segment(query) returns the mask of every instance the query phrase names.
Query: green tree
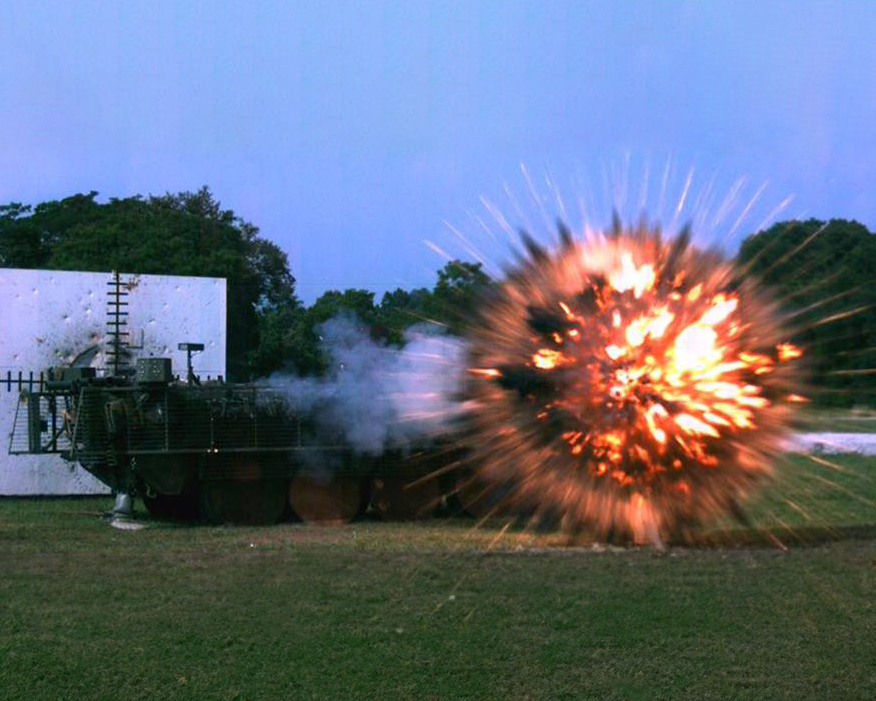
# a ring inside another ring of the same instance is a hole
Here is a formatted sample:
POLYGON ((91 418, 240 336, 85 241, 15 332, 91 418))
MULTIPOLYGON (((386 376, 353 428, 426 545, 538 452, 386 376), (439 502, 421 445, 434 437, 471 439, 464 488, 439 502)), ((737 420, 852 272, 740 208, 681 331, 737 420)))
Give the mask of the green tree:
POLYGON ((388 341, 398 345, 403 343, 405 329, 414 324, 425 321, 433 320, 434 310, 434 296, 432 291, 426 288, 418 288, 408 291, 398 288, 393 291, 384 293, 378 312, 380 322, 385 330, 385 335, 388 341))
POLYGON ((483 272, 481 264, 455 260, 447 263, 438 273, 438 280, 433 290, 433 312, 436 318, 446 324, 451 333, 459 334, 463 332, 474 308, 490 283, 490 276, 483 272))
POLYGON ((136 196, 97 203, 95 191, 28 207, 15 202, 0 207, 0 266, 93 271, 119 270, 132 273, 226 277, 228 298, 227 361, 229 375, 239 380, 270 371, 278 359, 269 344, 274 343, 271 320, 277 316, 287 316, 300 309, 286 255, 274 244, 258 236, 258 228, 221 206, 206 186, 197 191, 147 197, 136 196), (262 348, 261 333, 269 347, 262 348))
POLYGON ((400 288, 384 294, 380 307, 380 316, 396 342, 400 342, 405 328, 419 322, 430 321, 443 324, 450 333, 461 335, 479 299, 490 283, 490 278, 483 271, 480 265, 453 259, 437 272, 438 279, 432 290, 417 288, 408 292, 400 288))
POLYGON ((206 186, 195 192, 166 193, 162 196, 115 198, 100 204, 94 191, 32 206, 15 203, 0 206, 0 266, 93 271, 119 270, 132 273, 226 277, 228 283, 228 375, 238 380, 267 375, 279 369, 307 374, 321 374, 326 368, 318 334, 319 325, 345 310, 370 327, 373 337, 398 345, 404 342, 404 329, 419 322, 432 321, 444 324, 451 333, 461 333, 472 308, 490 280, 478 264, 452 260, 439 271, 435 287, 387 292, 376 306, 373 293, 365 290, 328 291, 305 310, 299 302, 286 256, 275 244, 260 237, 257 227, 221 206, 206 186))
POLYGON ((822 405, 849 406, 856 403, 876 404, 876 375, 866 372, 876 366, 876 271, 876 236, 860 223, 841 219, 822 221, 812 219, 805 221, 788 221, 778 223, 749 237, 741 244, 738 261, 776 291, 797 341, 805 346, 812 382, 815 386, 814 399, 822 405))
POLYGON ((373 299, 375 293, 360 289, 349 289, 344 291, 331 290, 323 294, 309 307, 291 321, 283 337, 283 352, 286 368, 307 375, 320 375, 327 369, 327 359, 323 354, 320 344, 319 325, 343 312, 353 315, 365 324, 372 327, 378 322, 373 299))
POLYGON ((489 280, 479 265, 453 260, 438 272, 438 280, 433 289, 419 288, 407 291, 400 288, 384 294, 380 304, 374 304, 374 293, 359 289, 326 292, 302 313, 284 318, 279 315, 271 318, 274 358, 284 358, 285 369, 303 374, 321 374, 327 369, 327 361, 322 352, 319 335, 319 325, 341 313, 351 314, 369 328, 372 338, 381 342, 401 346, 404 342, 404 330, 415 324, 430 321, 445 325, 451 333, 461 333, 467 317, 489 280))

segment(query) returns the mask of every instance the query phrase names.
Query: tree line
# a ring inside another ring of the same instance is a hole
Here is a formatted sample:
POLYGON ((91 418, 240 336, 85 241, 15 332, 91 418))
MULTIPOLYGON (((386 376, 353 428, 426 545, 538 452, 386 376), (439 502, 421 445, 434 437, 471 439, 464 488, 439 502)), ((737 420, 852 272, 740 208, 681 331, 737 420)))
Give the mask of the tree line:
POLYGON ((749 270, 775 291, 794 341, 806 349, 805 360, 810 395, 817 405, 847 407, 858 404, 876 406, 876 235, 858 222, 842 219, 820 220, 779 222, 746 238, 741 245, 737 259, 744 270, 749 270))
MULTIPOLYGON (((14 202, 0 205, 0 267, 95 271, 118 270, 133 273, 225 277, 228 297, 227 362, 229 377, 242 381, 284 370, 304 374, 320 374, 327 368, 318 339, 318 325, 344 309, 357 315, 376 338, 402 344, 404 329, 425 320, 438 321, 457 334, 471 305, 490 280, 477 264, 453 260, 438 271, 434 286, 388 292, 377 302, 374 293, 363 289, 330 290, 306 307, 298 297, 286 254, 275 244, 260 236, 258 227, 223 207, 206 186, 197 191, 144 197, 113 198, 101 204, 94 191, 32 206, 14 202)), ((876 405, 876 373, 870 372, 876 363, 876 235, 860 223, 842 219, 823 220, 784 221, 746 237, 738 251, 738 263, 775 290, 785 314, 792 319, 796 341, 806 347, 814 400, 822 405, 847 406, 857 403, 876 405)))
POLYGON ((115 198, 100 204, 94 191, 31 206, 15 202, 0 205, 0 267, 36 269, 94 271, 120 270, 128 273, 223 277, 227 279, 227 373, 235 381, 245 381, 281 370, 306 374, 321 374, 326 368, 317 333, 318 326, 344 309, 357 315, 375 337, 391 343, 402 343, 404 328, 425 320, 437 321, 458 332, 462 313, 487 278, 478 265, 454 260, 439 270, 434 287, 387 292, 378 303, 370 291, 358 289, 330 290, 306 307, 295 294, 295 282, 285 253, 274 243, 260 236, 258 227, 223 207, 206 186, 199 190, 159 196, 115 198))

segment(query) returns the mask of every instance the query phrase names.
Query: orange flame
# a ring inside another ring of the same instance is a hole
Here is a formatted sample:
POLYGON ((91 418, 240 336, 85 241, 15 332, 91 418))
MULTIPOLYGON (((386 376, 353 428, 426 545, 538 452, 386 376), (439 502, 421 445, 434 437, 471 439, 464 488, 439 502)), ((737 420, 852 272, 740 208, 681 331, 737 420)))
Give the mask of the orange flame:
POLYGON ((806 399, 793 392, 784 365, 802 356, 802 350, 781 338, 781 329, 749 285, 728 284, 735 274, 731 265, 684 246, 670 255, 670 244, 648 230, 592 243, 579 242, 540 263, 539 273, 510 279, 494 316, 485 315, 485 328, 475 337, 474 354, 490 367, 471 371, 489 382, 478 390, 482 403, 497 415, 484 414, 482 457, 485 475, 507 485, 509 464, 520 473, 520 494, 559 503, 582 520, 611 528, 620 525, 640 530, 665 528, 684 513, 698 517, 733 500, 735 496, 703 496, 703 480, 675 477, 726 466, 714 479, 714 490, 734 495, 746 481, 731 476, 732 469, 760 473, 770 468, 755 458, 758 449, 781 434, 787 414, 783 407, 806 399), (512 392, 514 377, 492 368, 525 365, 530 373, 551 373, 544 387, 531 382, 524 393, 512 392), (544 309, 558 317, 556 330, 542 331, 526 322, 533 300, 544 300, 544 309), (558 447, 544 448, 555 425, 568 427, 557 434, 558 447), (496 424, 515 427, 494 442, 496 424), (527 412, 533 412, 540 427, 526 427, 527 412), (492 381, 499 376, 509 381, 500 388, 492 381))

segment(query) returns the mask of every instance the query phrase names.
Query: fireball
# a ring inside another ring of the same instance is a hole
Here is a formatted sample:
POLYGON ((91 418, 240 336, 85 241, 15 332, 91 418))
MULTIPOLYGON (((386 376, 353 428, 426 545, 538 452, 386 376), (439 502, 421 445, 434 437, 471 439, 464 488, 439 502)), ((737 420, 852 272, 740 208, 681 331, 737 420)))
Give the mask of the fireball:
POLYGON ((577 239, 561 224, 561 244, 549 252, 525 237, 528 253, 484 301, 470 332, 469 395, 472 407, 471 424, 479 475, 517 511, 552 516, 604 538, 625 538, 645 542, 677 537, 708 518, 727 512, 741 517, 741 501, 771 472, 772 458, 787 430, 793 404, 799 400, 795 379, 801 350, 792 344, 768 295, 716 250, 700 250, 690 244, 687 230, 669 240, 648 224, 625 228, 616 223, 611 231, 577 239))

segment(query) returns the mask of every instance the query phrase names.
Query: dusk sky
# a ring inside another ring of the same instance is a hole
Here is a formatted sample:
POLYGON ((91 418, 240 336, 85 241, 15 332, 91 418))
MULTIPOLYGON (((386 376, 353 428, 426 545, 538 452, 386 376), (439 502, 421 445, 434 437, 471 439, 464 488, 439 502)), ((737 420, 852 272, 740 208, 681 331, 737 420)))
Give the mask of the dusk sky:
POLYGON ((481 195, 496 203, 510 224, 538 227, 565 207, 576 225, 581 207, 598 224, 614 204, 630 216, 643 205, 655 217, 699 217, 706 236, 712 224, 733 243, 771 217, 847 217, 876 228, 876 2, 555 2, 187 2, 6 2, 0 28, 0 200, 32 203, 96 189, 103 198, 211 187, 218 198, 287 251, 301 298, 308 302, 329 288, 365 287, 374 291, 431 284, 443 260, 424 240, 462 257, 466 252, 446 221, 493 261, 505 250, 478 225, 478 215, 497 233, 501 228, 481 204, 481 195), (529 191, 521 162, 545 202, 546 217, 529 191), (735 182, 734 214, 717 215, 735 182), (683 213, 674 211, 691 177, 683 213), (757 193, 758 198, 740 222, 739 215, 757 193), (563 197, 562 207, 553 196, 551 182, 563 197))

